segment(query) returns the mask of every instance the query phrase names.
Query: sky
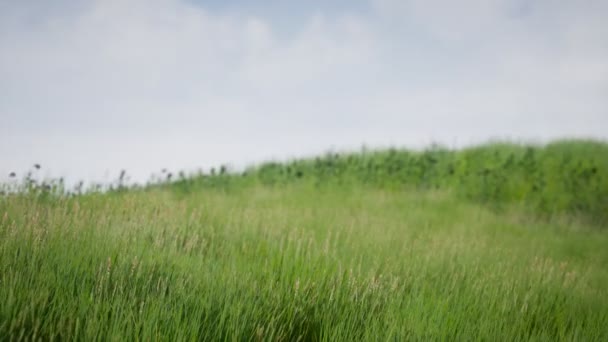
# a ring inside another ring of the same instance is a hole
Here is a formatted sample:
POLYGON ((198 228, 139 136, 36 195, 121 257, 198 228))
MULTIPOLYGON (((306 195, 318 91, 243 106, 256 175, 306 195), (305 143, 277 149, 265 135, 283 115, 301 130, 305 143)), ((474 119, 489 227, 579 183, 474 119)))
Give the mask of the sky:
POLYGON ((329 151, 349 151, 390 146, 420 148, 436 143, 455 148, 497 139, 521 142, 543 142, 561 138, 608 139, 608 1, 602 0, 309 0, 230 1, 214 0, 0 0, 0 181, 7 181, 9 172, 25 173, 35 163, 42 164, 41 177, 65 177, 69 180, 111 182, 124 168, 133 181, 143 182, 161 169, 194 171, 224 164, 236 169, 259 162, 309 156, 329 151))

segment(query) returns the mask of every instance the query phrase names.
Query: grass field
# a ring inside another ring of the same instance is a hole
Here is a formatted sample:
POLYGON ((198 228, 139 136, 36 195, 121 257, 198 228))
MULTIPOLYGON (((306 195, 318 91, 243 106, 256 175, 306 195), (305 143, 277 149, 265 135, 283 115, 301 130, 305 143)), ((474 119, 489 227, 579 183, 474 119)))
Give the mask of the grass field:
POLYGON ((0 198, 0 340, 270 340, 340 340, 347 341, 370 340, 561 340, 608 341, 608 210, 608 145, 597 142, 559 142, 545 147, 497 144, 458 151, 434 149, 419 153, 395 150, 328 156, 284 163, 268 163, 239 174, 218 170, 212 175, 185 175, 140 189, 117 184, 111 191, 68 194, 56 182, 43 185, 25 180, 17 192, 13 187, 0 198))

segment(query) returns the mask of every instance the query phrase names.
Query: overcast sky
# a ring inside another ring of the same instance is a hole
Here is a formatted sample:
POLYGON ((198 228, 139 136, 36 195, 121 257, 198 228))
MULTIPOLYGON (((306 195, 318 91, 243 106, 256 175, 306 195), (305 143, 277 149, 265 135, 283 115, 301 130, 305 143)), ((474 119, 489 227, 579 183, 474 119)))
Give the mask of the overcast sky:
POLYGON ((22 172, 40 162, 46 175, 100 181, 115 179, 122 168, 139 181, 162 168, 193 170, 226 163, 237 166, 270 159, 302 156, 332 150, 390 146, 421 147, 437 142, 453 147, 495 139, 539 141, 565 137, 608 138, 608 0, 334 0, 272 0, 268 1, 186 0, 96 0, 86 1, 0 0, 0 182, 12 171, 22 172))

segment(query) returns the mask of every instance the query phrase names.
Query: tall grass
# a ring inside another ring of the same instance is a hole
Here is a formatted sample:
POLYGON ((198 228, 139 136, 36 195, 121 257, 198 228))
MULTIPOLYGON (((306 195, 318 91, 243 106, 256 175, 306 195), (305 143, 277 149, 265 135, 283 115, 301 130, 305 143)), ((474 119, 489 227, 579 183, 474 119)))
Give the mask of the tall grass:
POLYGON ((435 150, 423 152, 387 151, 263 165, 244 175, 218 172, 214 176, 180 177, 168 184, 139 189, 120 188, 109 192, 89 192, 76 196, 58 195, 35 185, 26 192, 12 192, 0 198, 0 339, 15 340, 432 340, 608 340, 608 234, 601 223, 601 215, 590 210, 605 189, 570 171, 596 168, 592 182, 605 182, 605 145, 578 141, 539 147, 495 145, 462 151, 435 150), (560 194, 579 207, 543 205, 541 194, 560 194), (510 155, 516 165, 533 159, 535 174, 524 173, 522 165, 504 169, 510 155), (495 190, 488 186, 497 169, 509 176, 495 190), (584 182, 577 188, 587 195, 572 193, 560 180, 584 182), (551 220, 533 216, 537 211, 554 213, 551 220), (535 190, 527 187, 540 177, 545 183, 535 190), (477 170, 487 170, 486 179, 475 179, 477 170), (525 197, 515 189, 527 189, 525 197), (491 203, 501 203, 498 211, 491 203))

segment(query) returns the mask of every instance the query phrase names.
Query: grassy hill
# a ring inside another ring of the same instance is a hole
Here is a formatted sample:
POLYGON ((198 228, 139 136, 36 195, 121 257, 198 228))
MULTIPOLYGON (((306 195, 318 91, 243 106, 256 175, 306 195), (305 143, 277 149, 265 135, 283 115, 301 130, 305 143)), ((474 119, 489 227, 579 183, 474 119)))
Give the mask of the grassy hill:
POLYGON ((119 179, 111 191, 68 194, 59 182, 39 184, 27 179, 17 188, 11 187, 0 199, 0 335, 3 339, 119 340, 463 340, 608 340, 608 144, 590 141, 562 141, 543 146, 496 143, 455 151, 435 147, 425 151, 388 150, 343 154, 332 153, 313 159, 263 164, 235 174, 222 167, 210 174, 173 176, 143 188, 127 187, 119 179))

